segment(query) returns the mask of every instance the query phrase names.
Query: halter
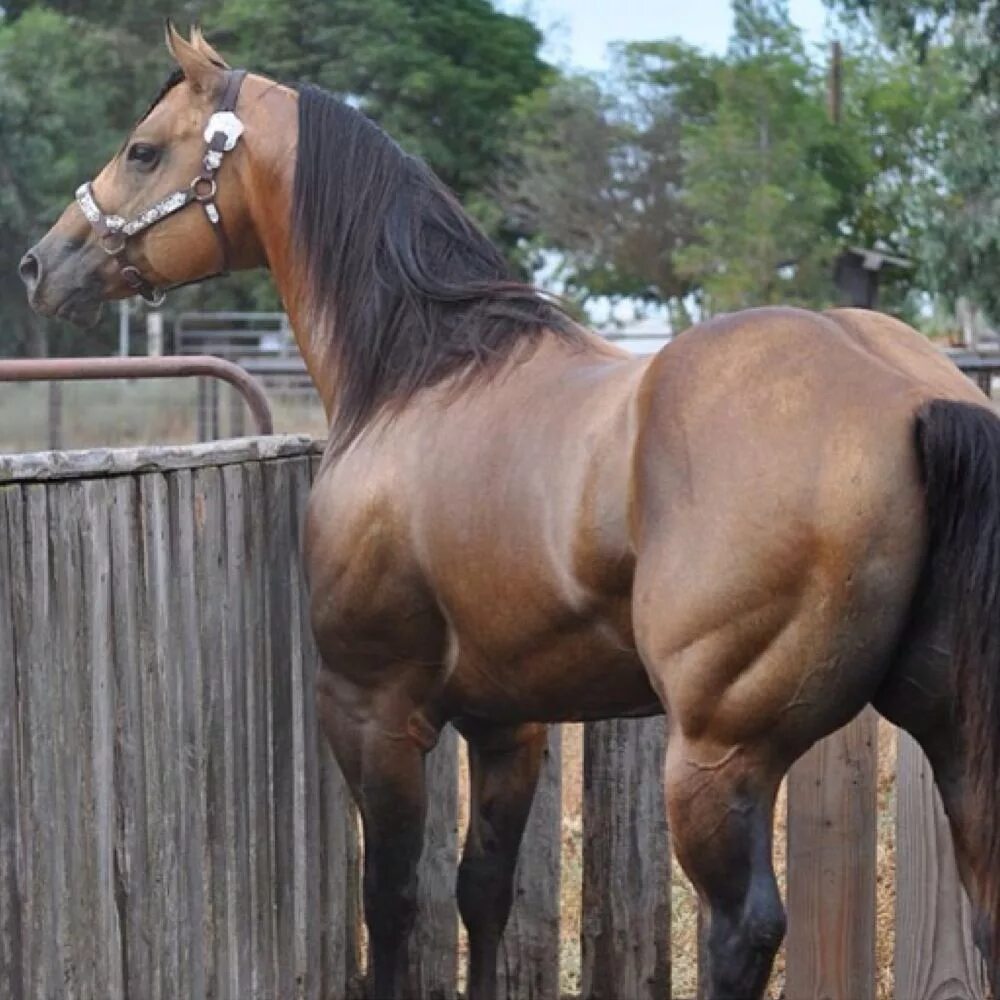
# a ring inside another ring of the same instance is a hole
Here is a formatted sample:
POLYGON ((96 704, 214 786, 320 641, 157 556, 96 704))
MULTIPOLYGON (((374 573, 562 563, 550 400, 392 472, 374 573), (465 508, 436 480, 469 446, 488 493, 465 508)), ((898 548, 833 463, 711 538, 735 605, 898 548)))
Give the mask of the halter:
POLYGON ((206 146, 201 172, 184 188, 169 194, 131 220, 115 215, 108 215, 97 204, 91 182, 83 183, 75 193, 76 202, 95 232, 104 252, 115 259, 126 284, 152 306, 163 304, 167 290, 228 274, 230 246, 215 199, 217 192, 216 174, 221 166, 225 154, 233 150, 244 130, 243 124, 234 112, 246 71, 236 70, 229 73, 225 90, 204 131, 206 146), (125 259, 128 240, 194 202, 201 205, 219 244, 222 268, 214 274, 162 288, 156 287, 125 259))

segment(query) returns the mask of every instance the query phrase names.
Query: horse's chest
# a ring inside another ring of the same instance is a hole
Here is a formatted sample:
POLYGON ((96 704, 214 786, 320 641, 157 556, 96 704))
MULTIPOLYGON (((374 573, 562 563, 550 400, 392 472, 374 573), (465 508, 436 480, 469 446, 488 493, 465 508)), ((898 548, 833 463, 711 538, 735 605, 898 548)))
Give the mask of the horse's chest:
POLYGON ((321 482, 310 500, 304 544, 309 578, 313 627, 320 650, 329 660, 341 659, 344 653, 364 653, 366 658, 398 660, 441 655, 443 639, 442 620, 415 560, 404 510, 387 492, 372 489, 328 486, 321 482))

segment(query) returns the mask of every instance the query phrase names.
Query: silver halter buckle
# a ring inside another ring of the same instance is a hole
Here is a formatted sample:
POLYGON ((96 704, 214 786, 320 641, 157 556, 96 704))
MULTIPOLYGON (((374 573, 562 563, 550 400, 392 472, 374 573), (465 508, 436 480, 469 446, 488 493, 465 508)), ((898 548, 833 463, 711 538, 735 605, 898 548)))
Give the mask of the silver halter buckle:
POLYGON ((204 138, 209 144, 217 133, 224 135, 226 140, 223 151, 228 152, 233 150, 244 130, 243 124, 234 112, 230 111, 213 112, 206 125, 204 132, 204 138))

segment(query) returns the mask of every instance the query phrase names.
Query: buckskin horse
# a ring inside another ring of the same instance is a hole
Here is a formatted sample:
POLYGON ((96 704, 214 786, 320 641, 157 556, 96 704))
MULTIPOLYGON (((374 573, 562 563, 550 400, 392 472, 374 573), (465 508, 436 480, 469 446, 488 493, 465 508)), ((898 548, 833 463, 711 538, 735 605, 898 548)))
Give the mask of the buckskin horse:
POLYGON ((923 744, 952 826, 961 877, 974 905, 977 941, 997 986, 1000 972, 1000 422, 979 392, 916 332, 891 318, 865 311, 767 308, 718 317, 684 333, 652 358, 635 359, 582 328, 537 290, 511 279, 499 254, 435 177, 356 110, 313 87, 292 88, 229 68, 197 31, 186 40, 168 26, 168 45, 179 67, 121 149, 20 264, 33 307, 81 324, 95 321, 101 302, 139 293, 157 301, 164 289, 232 268, 270 267, 330 420, 330 437, 309 504, 304 542, 315 636, 323 661, 316 693, 321 724, 361 811, 365 841, 364 902, 370 942, 369 989, 378 999, 401 996, 425 811, 424 756, 450 720, 469 743, 472 815, 458 876, 458 902, 470 939, 469 996, 495 998, 498 943, 511 905, 513 868, 540 766, 546 722, 669 713, 664 790, 677 857, 698 890, 705 917, 707 996, 760 997, 786 924, 771 862, 772 813, 779 782, 798 755, 871 704, 923 744))

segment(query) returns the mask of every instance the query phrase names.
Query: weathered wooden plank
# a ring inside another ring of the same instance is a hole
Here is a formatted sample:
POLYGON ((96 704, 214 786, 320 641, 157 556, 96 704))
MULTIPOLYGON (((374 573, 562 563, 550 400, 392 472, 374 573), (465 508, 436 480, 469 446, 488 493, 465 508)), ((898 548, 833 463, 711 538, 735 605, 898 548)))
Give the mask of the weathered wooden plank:
POLYGON ((272 665, 270 701, 273 755, 272 790, 275 825, 274 839, 277 958, 276 994, 289 1000, 301 1000, 303 993, 301 987, 305 973, 301 965, 301 947, 296 937, 297 919, 296 904, 301 895, 296 884, 296 774, 301 760, 296 741, 295 671, 292 660, 293 612, 291 594, 295 572, 295 547, 297 540, 293 535, 291 502, 287 470, 282 462, 263 466, 264 498, 263 516, 268 527, 266 557, 268 573, 264 620, 268 641, 268 658, 272 665))
POLYGON ((74 451, 54 451, 20 454, 0 454, 0 483, 30 482, 36 483, 75 479, 85 479, 228 465, 254 461, 268 461, 291 457, 312 455, 322 451, 323 443, 305 435, 284 435, 215 441, 193 445, 128 448, 103 448, 74 451))
POLYGON ((124 939, 127 973, 126 994, 151 997, 153 976, 151 945, 155 934, 148 907, 149 870, 145 778, 146 739, 142 726, 142 665, 140 661, 138 595, 142 572, 138 525, 138 497, 135 480, 127 476, 109 481, 111 566, 113 584, 112 623, 113 652, 117 691, 114 775, 118 814, 115 835, 115 880, 120 913, 123 907, 127 930, 124 939))
POLYGON ((870 708, 855 720, 812 748, 790 771, 788 791, 788 928, 786 971, 786 993, 790 1000, 875 1000, 875 933, 877 720, 870 708))
POLYGON ((895 996, 928 1000, 984 1000, 988 995, 983 964, 973 945, 971 908, 958 878, 949 826, 934 783, 930 765, 919 746, 906 732, 898 732, 897 755, 895 996))
POLYGON ((117 804, 115 788, 115 739, 117 723, 113 633, 114 586, 111 563, 109 484, 103 481, 82 482, 82 524, 83 595, 88 614, 87 641, 82 653, 90 683, 91 727, 90 740, 81 747, 81 752, 89 752, 94 780, 91 805, 94 819, 93 840, 90 846, 95 873, 96 894, 92 911, 97 949, 94 956, 97 996, 119 996, 124 994, 124 953, 126 931, 118 870, 116 854, 117 804))
POLYGON ((211 938, 206 931, 211 922, 204 871, 207 848, 207 825, 205 787, 206 755, 203 712, 201 622, 200 597, 196 585, 199 510, 191 470, 180 470, 166 476, 171 565, 170 582, 170 618, 175 624, 171 645, 175 684, 172 694, 177 711, 180 767, 178 796, 180 849, 179 893, 177 911, 179 950, 188 962, 180 970, 183 986, 180 996, 209 996, 211 938))
POLYGON ((321 821, 318 866, 320 889, 321 975, 320 997, 342 998, 358 996, 361 989, 361 957, 359 951, 359 931, 361 918, 360 833, 356 812, 349 790, 325 740, 320 735, 319 762, 319 784, 321 821))
POLYGON ((662 777, 666 722, 661 718, 641 720, 613 720, 585 726, 584 777, 584 869, 582 927, 582 995, 586 997, 614 1000, 620 997, 661 998, 670 994, 670 856, 662 777))
POLYGON ((551 725, 539 783, 529 816, 515 872, 514 903, 498 956, 498 983, 500 995, 512 1000, 560 1000, 560 897, 562 790, 561 728, 551 725))
POLYGON ((437 746, 424 758, 428 805, 423 849, 418 867, 418 912, 410 946, 409 988, 412 994, 428 1000, 454 1000, 457 981, 458 914, 455 891, 458 855, 457 820, 457 776, 458 770, 457 735, 450 725, 442 731, 437 746))
POLYGON ((235 916, 231 926, 230 950, 243 974, 240 996, 252 997, 253 970, 256 965, 256 955, 252 952, 253 912, 251 907, 250 818, 249 798, 260 793, 250 785, 250 763, 249 726, 246 712, 249 658, 254 651, 250 633, 256 620, 253 595, 247 594, 245 583, 249 578, 252 559, 250 519, 254 516, 247 492, 247 465, 230 465, 221 470, 225 496, 226 542, 226 588, 229 606, 225 630, 227 696, 226 705, 227 731, 232 733, 232 767, 228 791, 234 831, 229 879, 229 904, 235 916))
POLYGON ((220 468, 207 467, 193 470, 195 514, 196 570, 195 582, 198 595, 201 654, 202 658, 201 697, 205 745, 206 852, 204 858, 208 908, 206 926, 209 961, 209 991, 215 1000, 236 1000, 240 997, 239 970, 230 946, 234 935, 229 895, 228 872, 231 861, 232 820, 227 793, 227 774, 231 769, 229 736, 231 721, 227 714, 226 695, 228 664, 226 654, 226 621, 230 610, 225 587, 226 520, 220 468))
POLYGON ((250 463, 245 468, 246 482, 245 543, 247 547, 244 594, 248 617, 245 635, 247 643, 246 662, 247 677, 245 710, 248 751, 247 794, 248 821, 251 833, 249 846, 250 910, 252 915, 251 944, 254 958, 251 976, 251 997, 263 1000, 274 996, 277 955, 276 907, 274 878, 273 745, 270 711, 273 667, 266 625, 266 597, 271 568, 265 556, 270 527, 262 513, 264 490, 262 469, 260 463, 250 463))
POLYGON ((141 677, 141 707, 145 754, 145 805, 147 816, 149 877, 148 882, 148 914, 155 933, 150 944, 154 969, 151 1000, 164 1000, 183 995, 186 985, 178 906, 181 889, 181 856, 185 848, 181 835, 181 785, 184 773, 180 739, 177 671, 187 667, 178 655, 177 624, 172 617, 169 503, 167 479, 161 473, 137 477, 142 576, 137 597, 140 626, 138 671, 141 677))
POLYGON ((57 824, 64 880, 61 889, 66 929, 66 951, 64 955, 64 992, 70 997, 98 995, 96 964, 91 958, 101 948, 94 936, 93 901, 100 890, 92 848, 95 838, 91 805, 93 797, 92 756, 79 750, 88 744, 92 725, 91 684, 84 653, 87 648, 88 617, 84 594, 82 525, 84 521, 82 484, 75 483, 47 490, 52 593, 49 655, 55 699, 48 707, 57 711, 58 736, 56 750, 60 781, 58 792, 63 821, 57 824))
POLYGON ((64 874, 59 829, 53 818, 60 815, 60 780, 57 750, 59 707, 59 687, 51 657, 52 589, 46 490, 41 484, 24 486, 24 586, 28 598, 23 613, 21 630, 25 643, 26 732, 24 761, 27 766, 25 798, 29 813, 25 836, 27 850, 26 893, 31 902, 31 920, 27 942, 30 965, 28 995, 41 1000, 63 997, 63 958, 66 946, 64 912, 61 902, 64 874))
POLYGON ((305 513, 312 482, 310 457, 289 458, 282 462, 288 482, 291 517, 289 538, 291 575, 290 584, 291 608, 293 693, 295 702, 296 767, 296 937, 300 944, 300 964, 303 995, 312 1000, 325 1000, 320 993, 321 972, 320 967, 322 930, 316 917, 320 904, 320 881, 316 876, 320 852, 319 746, 314 690, 318 656, 311 630, 310 610, 302 558, 305 513))
POLYGON ((250 532, 247 507, 245 464, 221 468, 224 526, 224 591, 226 595, 223 635, 223 686, 227 742, 226 754, 231 766, 227 768, 226 809, 232 825, 227 845, 227 876, 229 952, 237 972, 232 981, 238 997, 250 997, 256 956, 251 951, 253 918, 250 895, 250 839, 249 797, 258 793, 249 786, 249 767, 248 722, 245 709, 248 678, 248 656, 253 650, 248 636, 253 627, 255 595, 246 593, 244 585, 252 556, 248 543, 250 532))
POLYGON ((20 528, 21 490, 17 487, 0 487, 0 705, 4 706, 0 714, 0 981, 14 997, 24 996, 26 982, 23 947, 23 926, 25 918, 25 903, 22 892, 20 791, 17 778, 21 772, 19 723, 21 710, 18 697, 19 680, 16 643, 14 591, 22 582, 17 578, 13 549, 21 545, 22 535, 20 528))

